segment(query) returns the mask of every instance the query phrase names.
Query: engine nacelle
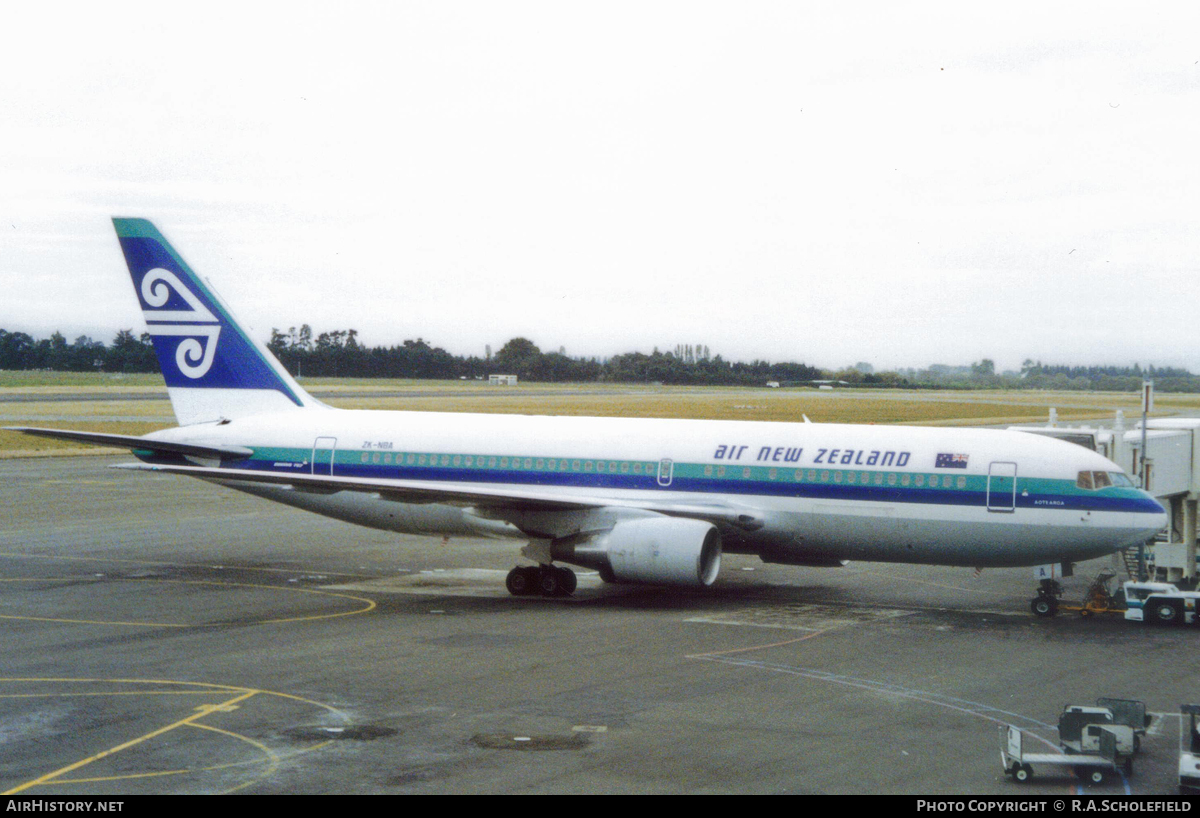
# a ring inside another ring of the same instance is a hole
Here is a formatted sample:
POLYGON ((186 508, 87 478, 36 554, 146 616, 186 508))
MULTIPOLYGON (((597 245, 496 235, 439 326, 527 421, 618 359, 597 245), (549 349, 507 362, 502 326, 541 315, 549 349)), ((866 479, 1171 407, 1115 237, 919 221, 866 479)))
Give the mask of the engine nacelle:
POLYGON ((557 541, 551 545, 555 559, 611 572, 613 578, 621 582, 702 587, 711 585, 719 574, 722 549, 720 533, 713 524, 701 520, 678 518, 651 517, 619 521, 612 529, 579 542, 568 543, 557 541))

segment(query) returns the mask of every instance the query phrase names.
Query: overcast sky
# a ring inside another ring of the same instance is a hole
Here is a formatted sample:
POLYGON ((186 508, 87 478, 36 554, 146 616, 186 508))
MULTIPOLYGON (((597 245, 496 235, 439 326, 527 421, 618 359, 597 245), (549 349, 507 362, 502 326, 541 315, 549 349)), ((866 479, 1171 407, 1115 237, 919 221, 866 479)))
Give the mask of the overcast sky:
POLYGON ((833 368, 864 360, 884 368, 993 359, 1004 370, 1029 357, 1049 362, 1184 365, 1200 373, 1200 3, 956 3, 442 2, 427 3, 27 3, 6 5, 0 69, 0 327, 45 336, 56 329, 109 341, 118 328, 144 328, 109 216, 149 217, 264 341, 273 327, 355 328, 369 345, 420 337, 458 354, 479 354, 521 334, 546 349, 593 357, 694 343, 733 359, 799 360, 833 368))

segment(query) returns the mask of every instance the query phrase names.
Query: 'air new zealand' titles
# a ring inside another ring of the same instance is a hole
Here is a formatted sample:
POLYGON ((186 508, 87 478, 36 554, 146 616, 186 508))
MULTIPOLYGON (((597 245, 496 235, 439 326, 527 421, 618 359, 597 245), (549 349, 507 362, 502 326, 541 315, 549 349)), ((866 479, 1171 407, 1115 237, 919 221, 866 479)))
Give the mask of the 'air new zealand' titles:
POLYGON ((532 564, 511 571, 506 584, 513 593, 571 594, 576 575, 556 562, 592 568, 608 581, 707 587, 717 578, 722 552, 757 554, 767 562, 836 567, 849 559, 968 566, 1014 566, 1085 560, 1145 541, 1165 526, 1165 510, 1106 458, 1071 443, 1014 431, 830 424, 523 416, 336 410, 311 398, 261 344, 246 333, 214 291, 194 273, 152 224, 142 219, 113 219, 180 426, 139 437, 22 427, 26 433, 129 448, 139 461, 123 468, 190 475, 334 518, 380 529, 417 534, 491 536, 528 541, 521 552, 532 564))

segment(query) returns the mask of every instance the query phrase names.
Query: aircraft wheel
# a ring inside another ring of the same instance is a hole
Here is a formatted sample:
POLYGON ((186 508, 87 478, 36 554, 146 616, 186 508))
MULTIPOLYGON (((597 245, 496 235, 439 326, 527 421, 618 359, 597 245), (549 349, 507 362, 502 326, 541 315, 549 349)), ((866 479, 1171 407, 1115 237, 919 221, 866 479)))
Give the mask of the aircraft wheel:
POLYGON ((536 575, 531 573, 531 569, 518 566, 511 570, 506 577, 506 587, 510 594, 517 596, 531 595, 537 588, 535 581, 536 575))
POLYGON ((1030 606, 1032 613, 1039 617, 1046 618, 1053 617, 1057 611, 1057 601, 1051 597, 1039 596, 1031 601, 1030 606))
POLYGON ((559 575, 559 594, 563 596, 569 596, 573 594, 577 587, 577 578, 573 571, 567 568, 557 568, 559 575))
POLYGON ((1015 764, 1013 770, 1013 777, 1016 782, 1021 783, 1025 783, 1029 781, 1032 776, 1032 770, 1030 766, 1026 764, 1015 764))
POLYGON ((558 569, 552 566, 543 566, 540 570, 538 582, 538 589, 542 596, 551 597, 559 595, 561 584, 561 579, 558 569))

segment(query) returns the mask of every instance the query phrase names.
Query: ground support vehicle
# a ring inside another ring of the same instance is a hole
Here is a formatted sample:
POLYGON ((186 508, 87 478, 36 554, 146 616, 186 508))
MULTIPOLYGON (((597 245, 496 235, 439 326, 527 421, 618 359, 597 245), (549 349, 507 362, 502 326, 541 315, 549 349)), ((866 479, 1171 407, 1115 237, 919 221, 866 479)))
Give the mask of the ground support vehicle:
POLYGON ((1061 745, 1066 753, 1094 752, 1098 748, 1096 736, 1089 733, 1087 728, 1092 725, 1110 725, 1116 738, 1118 755, 1127 755, 1137 753, 1141 745, 1141 737, 1145 735, 1151 721, 1143 701, 1111 698, 1099 698, 1095 706, 1077 705, 1067 705, 1060 716, 1058 726, 1061 745))
POLYGON ((1089 587, 1080 604, 1059 602, 1064 592, 1057 579, 1042 579, 1036 595, 1030 604, 1031 611, 1037 616, 1045 618, 1052 617, 1060 610, 1079 612, 1083 616, 1106 613, 1123 613, 1126 620, 1167 625, 1200 624, 1197 610, 1200 605, 1200 592, 1179 590, 1177 586, 1168 583, 1127 581, 1115 592, 1110 590, 1116 574, 1109 569, 1101 572, 1089 587))
POLYGON ((1115 741, 1115 752, 1118 757, 1134 755, 1140 745, 1132 727, 1115 723, 1112 711, 1107 708, 1075 705, 1069 705, 1060 716, 1058 725, 1060 745, 1066 754, 1095 754, 1099 752, 1099 743, 1103 734, 1107 732, 1113 736, 1115 741))
POLYGON ((1178 767, 1180 794, 1200 793, 1200 705, 1186 704, 1181 706, 1180 755, 1178 767))
POLYGON ((1143 701, 1103 697, 1097 699, 1096 706, 1109 709, 1113 714, 1113 723, 1119 725, 1126 725, 1134 731, 1134 751, 1140 750, 1141 738, 1145 736, 1153 718, 1148 714, 1146 706, 1143 701))
POLYGON ((1200 592, 1192 591, 1181 591, 1174 584, 1151 582, 1125 582, 1124 589, 1125 616, 1126 620, 1149 622, 1167 625, 1200 624, 1200 617, 1197 617, 1197 606, 1200 601, 1200 592))
POLYGON ((1127 756, 1123 758, 1118 755, 1116 748, 1116 738, 1111 731, 1111 725, 1093 725, 1097 732, 1099 754, 1029 753, 1024 750, 1024 732, 1011 724, 1001 728, 1002 749, 1001 758, 1005 774, 1017 782, 1024 783, 1030 780, 1036 771, 1043 775, 1053 771, 1072 772, 1079 778, 1094 784, 1099 784, 1122 772, 1127 776, 1132 775, 1132 759, 1127 756))
POLYGON ((1110 589, 1115 573, 1110 570, 1103 570, 1086 590, 1082 604, 1064 603, 1059 601, 1063 594, 1061 584, 1055 579, 1043 579, 1039 584, 1037 595, 1031 602, 1031 612, 1040 617, 1052 617, 1060 610, 1079 612, 1083 616, 1124 611, 1125 607, 1118 594, 1114 595, 1110 589))

